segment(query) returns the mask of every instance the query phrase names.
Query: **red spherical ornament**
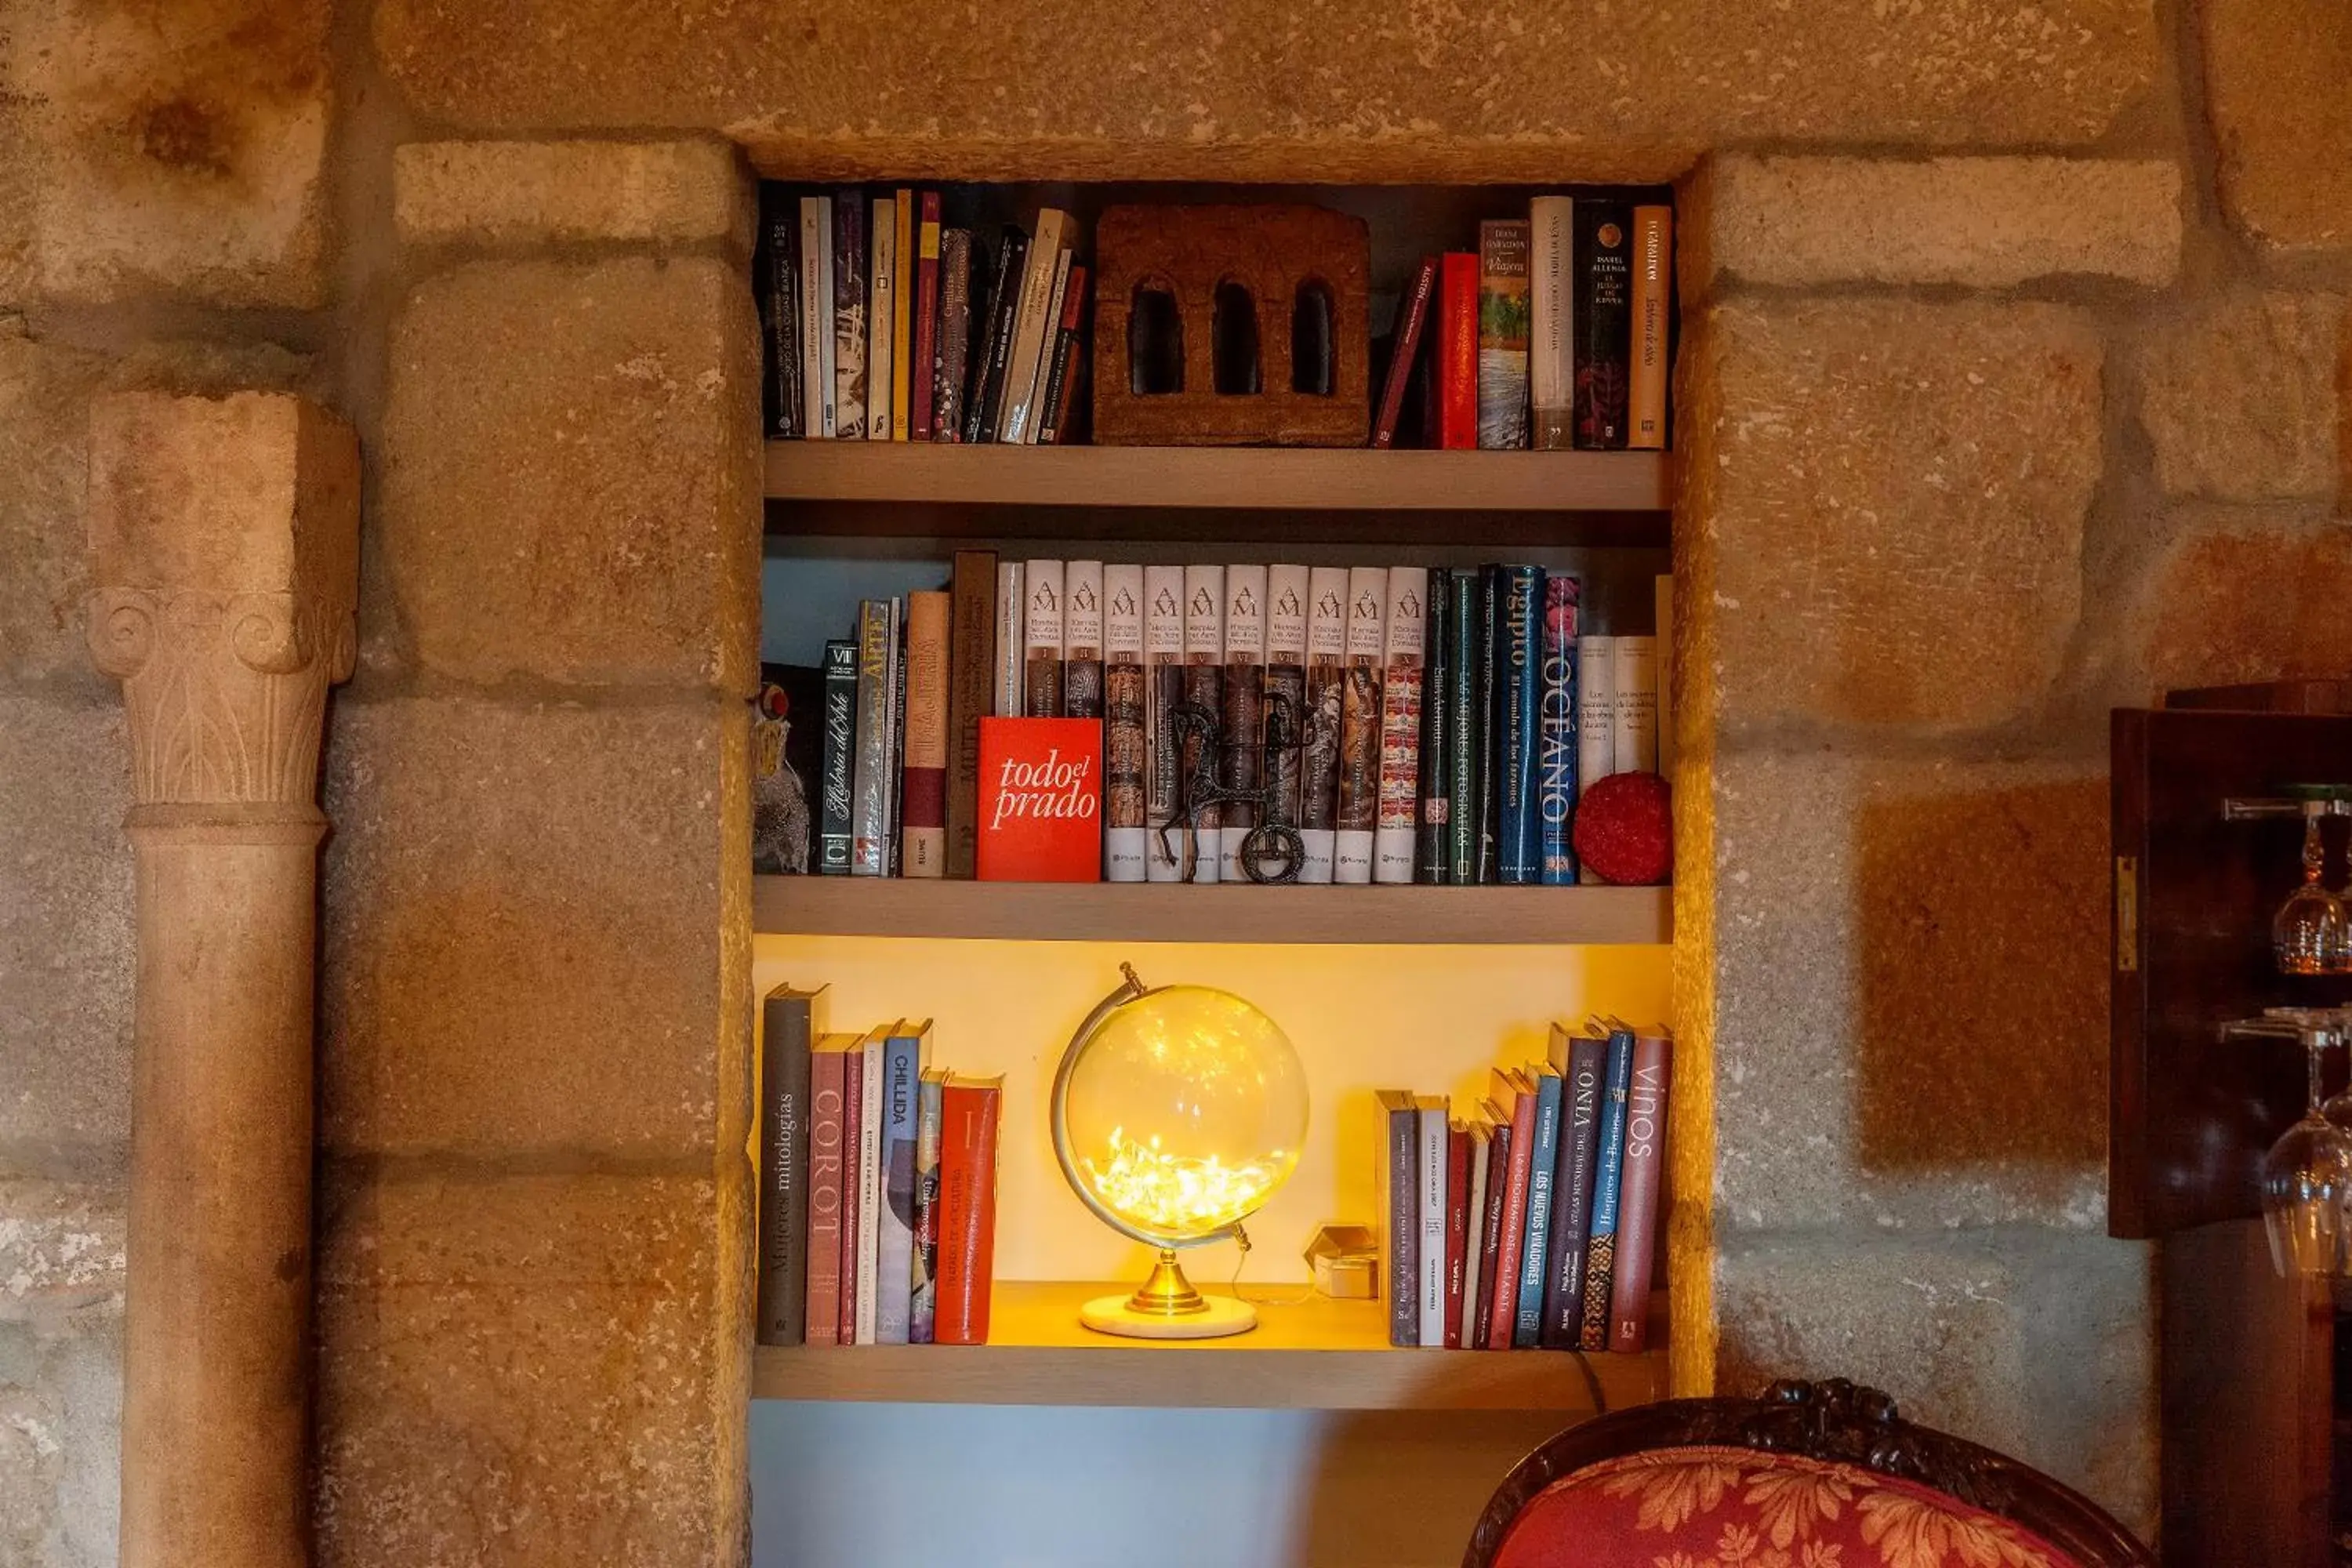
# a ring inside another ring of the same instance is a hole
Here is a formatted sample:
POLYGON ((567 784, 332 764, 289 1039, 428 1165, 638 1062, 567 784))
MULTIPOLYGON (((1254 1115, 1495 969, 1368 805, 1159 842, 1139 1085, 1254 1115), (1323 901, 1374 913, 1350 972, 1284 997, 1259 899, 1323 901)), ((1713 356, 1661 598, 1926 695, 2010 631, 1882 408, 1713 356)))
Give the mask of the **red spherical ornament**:
POLYGON ((1582 865, 1611 884, 1648 885, 1666 882, 1672 874, 1673 850, 1670 792, 1666 782, 1655 773, 1633 772, 1612 774, 1584 789, 1576 806, 1572 840, 1582 865))

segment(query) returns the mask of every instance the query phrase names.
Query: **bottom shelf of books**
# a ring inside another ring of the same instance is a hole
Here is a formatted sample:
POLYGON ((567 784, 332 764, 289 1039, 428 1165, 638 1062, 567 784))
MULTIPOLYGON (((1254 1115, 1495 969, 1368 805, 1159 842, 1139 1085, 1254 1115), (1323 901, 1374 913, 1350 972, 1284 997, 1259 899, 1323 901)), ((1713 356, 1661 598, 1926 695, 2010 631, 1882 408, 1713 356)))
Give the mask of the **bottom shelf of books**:
POLYGON ((1665 1398, 1667 1373, 1664 1295, 1653 1296, 1649 1350, 1634 1354, 1391 1348, 1386 1303, 1372 1300, 1331 1300, 1302 1285, 1245 1289, 1260 1319, 1253 1331, 1226 1339, 1147 1343, 1095 1334, 1078 1321, 1083 1301, 1132 1287, 1101 1283, 1004 1281, 993 1289, 989 1343, 982 1345, 762 1346, 755 1352, 753 1396, 775 1400, 1234 1408, 1556 1410, 1593 1414, 1665 1398))

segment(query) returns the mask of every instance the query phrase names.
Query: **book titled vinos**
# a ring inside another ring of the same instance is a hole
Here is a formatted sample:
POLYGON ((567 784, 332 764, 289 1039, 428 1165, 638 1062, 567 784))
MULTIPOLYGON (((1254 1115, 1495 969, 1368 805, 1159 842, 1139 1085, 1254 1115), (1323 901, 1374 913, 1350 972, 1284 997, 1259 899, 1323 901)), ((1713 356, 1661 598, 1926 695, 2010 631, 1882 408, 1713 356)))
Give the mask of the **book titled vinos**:
POLYGON ((1301 763, 1301 802, 1298 820, 1304 848, 1300 882, 1323 885, 1334 880, 1337 798, 1346 680, 1349 575, 1347 568, 1318 566, 1309 574, 1309 610, 1301 763))
MULTIPOLYGON (((1265 658, 1267 570, 1264 565, 1236 564, 1225 568, 1222 738, 1219 772, 1221 784, 1236 791, 1254 791, 1260 786, 1263 710, 1263 668, 1265 658)), ((1258 824, 1255 802, 1236 799, 1223 805, 1220 825, 1220 880, 1246 882, 1243 864, 1244 844, 1258 824)))
POLYGON ((1520 220, 1489 220, 1479 226, 1480 285, 1478 300, 1477 446, 1485 449, 1515 449, 1528 446, 1529 337, 1529 224, 1520 220))
POLYGON ((1114 563, 1103 567, 1105 760, 1104 805, 1106 879, 1114 882, 1147 881, 1147 790, 1148 757, 1145 656, 1144 570, 1140 565, 1114 563))
POLYGON ((1092 882, 1100 879, 1103 727, 1099 721, 988 718, 981 722, 978 879, 984 880, 1092 882))
POLYGON ((1422 567, 1398 566, 1387 570, 1380 772, 1372 880, 1385 884, 1409 884, 1414 880, 1416 828, 1420 800, 1420 767, 1426 604, 1429 573, 1422 567))
POLYGON ((1667 1104, 1671 1076, 1672 1041, 1663 1029, 1637 1034, 1632 1059, 1622 1153, 1615 1276, 1612 1282, 1608 1349, 1621 1352, 1636 1352, 1647 1348, 1648 1307, 1664 1160, 1667 1104))
POLYGON ((1379 567, 1349 568, 1346 652, 1339 759, 1339 788, 1335 821, 1334 880, 1341 884, 1366 884, 1371 882, 1381 778, 1381 689, 1385 655, 1386 570, 1379 567))

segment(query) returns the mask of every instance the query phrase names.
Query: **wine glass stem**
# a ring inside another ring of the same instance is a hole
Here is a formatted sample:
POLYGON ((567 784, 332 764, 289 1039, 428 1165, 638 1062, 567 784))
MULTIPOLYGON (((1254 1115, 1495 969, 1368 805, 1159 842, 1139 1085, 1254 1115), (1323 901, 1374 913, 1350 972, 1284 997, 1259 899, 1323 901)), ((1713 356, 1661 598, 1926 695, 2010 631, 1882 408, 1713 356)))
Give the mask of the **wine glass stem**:
POLYGON ((2314 1030, 2305 1035, 2307 1064, 2307 1113, 2313 1117, 2320 1116, 2322 1101, 2323 1053, 2329 1038, 2326 1032, 2314 1030))

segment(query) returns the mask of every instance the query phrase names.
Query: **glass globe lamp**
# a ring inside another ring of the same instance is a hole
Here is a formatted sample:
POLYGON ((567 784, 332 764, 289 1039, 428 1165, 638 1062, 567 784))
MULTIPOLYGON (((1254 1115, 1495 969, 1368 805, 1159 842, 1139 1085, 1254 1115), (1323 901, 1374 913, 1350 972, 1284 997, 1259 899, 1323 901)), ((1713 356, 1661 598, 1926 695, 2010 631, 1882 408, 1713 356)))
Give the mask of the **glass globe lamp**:
POLYGON ((1064 1051, 1054 1084, 1051 1115, 1055 1152, 1065 1176, 1086 1206, 1111 1228, 1156 1250, 1157 1262, 1149 1280, 1130 1297, 1108 1296, 1085 1303, 1080 1319, 1090 1330, 1138 1338, 1196 1339, 1243 1332, 1255 1325, 1255 1309, 1231 1297, 1205 1298, 1190 1285, 1177 1262, 1177 1249, 1240 1235, 1241 1222, 1263 1205, 1296 1168, 1308 1118, 1304 1069, 1289 1039, 1266 1014, 1232 993, 1192 984, 1146 988, 1124 964, 1122 984, 1091 1012, 1064 1051))

